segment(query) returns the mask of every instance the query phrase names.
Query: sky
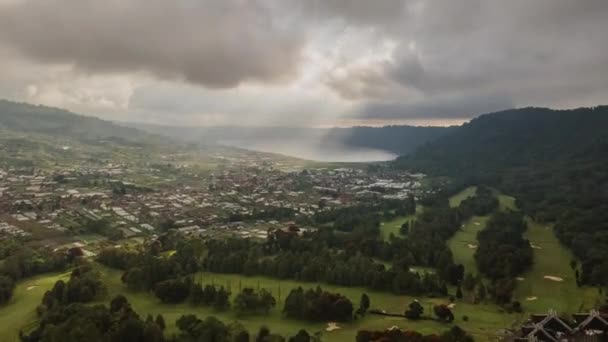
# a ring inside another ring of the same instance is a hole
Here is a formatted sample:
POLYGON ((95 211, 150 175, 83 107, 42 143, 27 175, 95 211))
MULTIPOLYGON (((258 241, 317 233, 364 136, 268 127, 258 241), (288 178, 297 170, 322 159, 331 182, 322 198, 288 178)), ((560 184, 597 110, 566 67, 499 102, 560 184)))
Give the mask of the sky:
POLYGON ((0 0, 0 98, 58 107, 111 120, 189 126, 237 125, 242 126, 307 126, 319 127, 398 124, 437 125, 459 124, 480 114, 514 107, 535 106, 569 108, 607 104, 608 85, 608 0, 373 0, 103 0, 0 0))

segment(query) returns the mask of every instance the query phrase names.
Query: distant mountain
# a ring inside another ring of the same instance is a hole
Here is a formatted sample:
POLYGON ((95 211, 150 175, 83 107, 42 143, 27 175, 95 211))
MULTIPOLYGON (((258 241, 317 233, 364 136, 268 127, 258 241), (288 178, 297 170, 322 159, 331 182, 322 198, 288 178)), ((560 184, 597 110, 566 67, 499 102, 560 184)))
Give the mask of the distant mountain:
POLYGON ((423 170, 434 174, 465 175, 496 173, 507 170, 566 162, 594 162, 607 157, 608 143, 608 105, 592 108, 582 108, 570 110, 553 110, 545 108, 526 108, 509 110, 483 115, 431 142, 419 148, 410 155, 399 158, 397 164, 423 170))
POLYGON ((522 108, 483 115, 442 137, 419 148, 412 154, 398 158, 396 166, 437 175, 445 175, 473 184, 483 183, 494 186, 517 198, 519 206, 528 214, 540 221, 555 223, 555 233, 564 244, 570 247, 581 262, 579 281, 583 283, 608 285, 608 105, 592 108, 582 108, 570 110, 554 110, 543 108, 522 108))
POLYGON ((184 127, 138 124, 128 124, 134 127, 158 134, 165 135, 174 138, 194 142, 217 143, 229 144, 236 142, 244 146, 249 145, 253 146, 265 143, 294 143, 323 146, 341 146, 387 151, 399 155, 408 153, 420 146, 436 139, 451 131, 455 127, 427 127, 405 126, 335 128, 328 129, 320 128, 272 127, 246 127, 232 126, 210 127, 184 127))
POLYGON ((148 143, 158 141, 159 137, 134 128, 121 126, 111 122, 92 117, 79 115, 62 109, 13 102, 0 99, 0 128, 18 132, 42 134, 76 139, 82 141, 105 140, 111 140, 122 143, 148 143))

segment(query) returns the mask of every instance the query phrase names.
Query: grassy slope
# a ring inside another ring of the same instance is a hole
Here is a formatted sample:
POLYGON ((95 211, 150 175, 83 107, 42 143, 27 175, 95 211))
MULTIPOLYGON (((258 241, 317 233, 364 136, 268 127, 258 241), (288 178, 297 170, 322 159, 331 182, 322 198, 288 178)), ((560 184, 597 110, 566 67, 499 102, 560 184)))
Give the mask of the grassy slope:
POLYGON ((466 199, 475 195, 477 188, 476 186, 470 186, 472 187, 468 187, 457 194, 449 198, 449 203, 451 207, 458 207, 462 201, 466 199))
POLYGON ((402 217, 398 217, 392 220, 383 222, 380 228, 381 235, 384 240, 388 241, 391 233, 398 237, 401 236, 400 231, 401 226, 406 222, 410 222, 415 220, 417 214, 418 214, 424 210, 423 206, 417 205, 415 214, 402 217))
MULTIPOLYGON (((310 332, 323 331, 326 340, 350 342, 354 341, 356 332, 361 329, 383 329, 394 326, 417 330, 428 334, 444 331, 451 326, 429 321, 412 322, 399 318, 389 318, 371 315, 349 324, 340 324, 341 330, 329 333, 324 331, 326 323, 314 323, 285 319, 281 314, 284 299, 291 288, 302 286, 306 288, 314 287, 318 284, 283 281, 261 277, 246 277, 235 275, 213 274, 201 274, 202 283, 214 283, 218 285, 230 286, 233 292, 237 292, 240 282, 242 287, 265 288, 271 290, 278 298, 278 288, 281 287, 281 299, 276 307, 269 315, 238 317, 233 311, 219 312, 203 307, 193 307, 187 304, 171 305, 163 304, 151 294, 128 292, 121 283, 120 278, 121 272, 99 266, 108 288, 108 296, 104 301, 119 293, 125 294, 140 315, 163 314, 168 324, 168 333, 177 332, 174 323, 182 314, 193 313, 201 316, 214 315, 226 322, 240 320, 253 334, 264 324, 276 332, 286 335, 294 335, 299 329, 304 328, 310 332)), ((16 296, 12 303, 0 309, 0 341, 16 341, 19 329, 32 324, 35 319, 35 308, 40 301, 45 290, 50 288, 57 279, 68 276, 55 274, 34 278, 20 283, 17 288, 16 296), (25 290, 34 283, 41 286, 31 290, 25 290)), ((492 305, 474 305, 458 302, 454 310, 457 324, 471 332, 480 340, 494 335, 498 329, 512 325, 520 316, 502 314, 498 308, 492 305), (469 323, 462 320, 464 314, 470 318, 469 323)), ((323 285, 324 289, 347 295, 357 306, 361 295, 364 291, 370 295, 372 308, 382 309, 392 312, 402 312, 414 298, 407 296, 397 296, 387 293, 375 292, 360 288, 353 288, 323 285)), ((445 303, 446 299, 421 299, 427 315, 432 304, 445 303)))
POLYGON ((570 251, 565 248, 556 238, 550 225, 545 225, 528 219, 528 229, 524 236, 534 245, 542 249, 534 249, 534 264, 531 270, 522 275, 525 280, 518 283, 515 293, 515 298, 521 301, 528 312, 543 312, 549 309, 553 309, 565 313, 571 313, 592 308, 600 297, 595 288, 586 287, 580 288, 576 286, 575 274, 569 265, 573 257, 570 251), (561 277, 564 281, 560 282, 544 279, 545 275, 561 277), (532 301, 527 301, 526 297, 538 297, 532 301))
MULTIPOLYGON (((592 308, 600 297, 595 288, 577 288, 574 272, 569 265, 572 255, 556 238, 550 226, 540 224, 528 218, 528 230, 524 235, 532 244, 542 249, 534 249, 534 263, 531 270, 522 275, 524 281, 519 282, 514 295, 514 299, 521 301, 526 312, 545 312, 550 309, 554 309, 564 313, 571 313, 592 308), (557 282, 543 278, 546 274, 563 278, 564 282, 557 282), (525 300, 530 297, 537 297, 537 300, 525 300)), ((449 241, 449 245, 453 252, 456 262, 465 265, 466 272, 477 273, 477 268, 473 258, 474 250, 467 247, 469 243, 477 244, 476 234, 485 226, 489 216, 474 217, 465 223, 464 228, 460 231, 449 241), (480 225, 473 224, 479 221, 480 225)), ((517 210, 515 203, 515 198, 496 192, 499 202, 499 210, 517 210)), ((456 205, 470 193, 470 187, 450 199, 451 205, 456 205)))
POLYGON ((474 245, 478 245, 477 237, 477 233, 484 228, 490 216, 474 216, 465 222, 460 230, 448 241, 448 245, 452 251, 456 263, 463 264, 465 268, 465 272, 474 274, 474 275, 478 273, 477 267, 474 258, 475 248, 469 248, 469 244, 474 245))
POLYGON ((0 307, 0 341, 18 341, 18 336, 19 330, 34 322, 36 318, 35 309, 40 303, 45 292, 52 287, 57 280, 69 278, 69 273, 63 274, 52 274, 31 278, 19 283, 10 302, 7 305, 0 307))
MULTIPOLYGON (((485 226, 489 217, 488 215, 485 216, 476 216, 471 218, 464 223, 462 227, 448 242, 448 244, 453 253, 455 261, 465 266, 465 272, 475 274, 479 273, 474 259, 475 248, 469 248, 469 244, 473 245, 477 245, 477 233, 482 230, 485 226)), ((450 206, 455 207, 459 205, 463 200, 475 194, 476 187, 469 187, 450 198, 450 206)), ((499 206, 500 210, 516 210, 515 202, 515 198, 500 193, 496 191, 496 194, 499 201, 499 206)))

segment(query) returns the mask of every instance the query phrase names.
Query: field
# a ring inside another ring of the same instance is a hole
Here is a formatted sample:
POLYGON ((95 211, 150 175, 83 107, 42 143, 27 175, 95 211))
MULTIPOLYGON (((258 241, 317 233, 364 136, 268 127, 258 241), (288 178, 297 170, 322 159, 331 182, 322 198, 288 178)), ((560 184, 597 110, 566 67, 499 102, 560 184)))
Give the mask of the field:
MULTIPOLYGON (((570 313, 583 311, 591 309, 601 298, 596 289, 587 287, 579 288, 576 284, 575 275, 569 264, 574 256, 557 240, 550 225, 543 225, 528 218, 528 229, 524 235, 534 247, 534 263, 531 269, 521 276, 514 294, 514 299, 520 301, 527 312, 540 313, 553 309, 563 313, 570 313), (545 276, 561 278, 562 281, 546 279, 545 276)), ((484 228, 489 216, 471 217, 449 242, 455 261, 465 266, 465 272, 477 273, 477 268, 473 256, 476 249, 470 247, 477 244, 476 233, 484 228)), ((517 210, 514 198, 496 191, 500 210, 517 210)), ((471 193, 470 187, 450 199, 451 204, 459 203, 471 193)))
POLYGON ((566 313, 578 312, 588 310, 593 307, 597 300, 601 298, 596 289, 587 287, 580 288, 576 286, 575 273, 570 266, 570 262, 573 258, 572 253, 562 245, 555 236, 550 225, 540 224, 528 219, 528 229, 525 235, 534 248, 534 264, 531 270, 521 276, 525 279, 519 282, 515 294, 516 298, 520 300, 527 310, 533 312, 542 312, 552 309, 566 313), (563 279, 563 281, 545 279, 544 276, 553 276, 563 279))
POLYGON ((474 275, 478 273, 477 267, 474 258, 475 248, 477 245, 477 233, 484 228, 490 216, 476 216, 469 219, 453 237, 448 241, 448 245, 452 251, 455 263, 463 264, 465 268, 465 272, 474 274, 474 275))
MULTIPOLYGON (((507 314, 499 307, 489 302, 477 305, 458 300, 453 310, 456 318, 455 323, 474 335, 478 341, 496 337, 501 329, 517 326, 531 313, 545 312, 550 309, 568 313, 590 309, 601 297, 594 288, 577 288, 573 272, 570 267, 571 253, 559 243, 552 231, 552 227, 529 220, 529 227, 526 236, 534 246, 535 262, 531 270, 523 274, 513 297, 522 303, 525 314, 507 314), (558 277, 551 281, 544 276, 558 277), (468 317, 468 321, 463 320, 464 315, 468 317)), ((197 275, 196 280, 204 284, 210 283, 227 287, 234 293, 243 287, 262 288, 270 290, 276 296, 278 304, 269 314, 239 317, 232 311, 220 312, 204 307, 194 307, 188 304, 171 305, 163 304, 150 293, 128 292, 120 280, 121 272, 97 265, 108 288, 108 295, 102 301, 107 303, 114 295, 121 293, 127 296, 136 311, 142 316, 163 314, 168 324, 168 334, 176 333, 175 322, 182 314, 193 313, 201 317, 213 315, 227 323, 236 320, 240 321, 250 332, 255 333, 264 324, 273 331, 286 336, 294 335, 301 327, 311 332, 323 331, 324 341, 354 341, 356 333, 360 329, 381 330, 394 326, 415 330, 425 333, 436 333, 448 329, 450 325, 441 324, 431 320, 423 320, 414 322, 403 319, 370 315, 350 323, 340 324, 341 329, 333 332, 325 332, 326 322, 314 323, 285 319, 281 313, 283 302, 290 290, 297 287, 312 288, 319 284, 258 277, 247 277, 239 275, 215 274, 204 273, 197 275)), ((40 276, 20 282, 10 303, 0 309, 0 341, 17 341, 19 329, 28 329, 36 320, 35 309, 47 289, 51 288, 55 281, 67 278, 68 273, 40 276)), ((323 289, 347 295, 357 307, 362 292, 370 296, 372 308, 400 314, 413 299, 420 299, 425 310, 425 315, 430 315, 433 304, 446 303, 447 299, 416 298, 409 296, 400 296, 358 288, 341 287, 322 284, 323 289)), ((467 272, 477 273, 473 257, 475 249, 468 245, 476 245, 476 233, 484 227, 489 216, 470 218, 449 242, 456 262, 464 264, 467 272)), ((397 235, 402 222, 415 219, 414 215, 385 222, 380 229, 385 239, 392 233, 397 235)), ((515 209, 515 199, 497 192, 501 210, 515 209)), ((475 188, 471 187, 451 198, 450 203, 454 206, 474 193, 475 188)))
POLYGON ((451 207, 458 207, 462 201, 466 199, 475 195, 477 188, 476 186, 470 186, 472 187, 468 187, 457 194, 449 198, 449 203, 451 207))
MULTIPOLYGON (((465 265, 465 272, 475 274, 479 273, 474 259, 475 247, 477 244, 477 233, 485 228, 489 216, 475 216, 466 221, 461 228, 448 242, 448 244, 454 255, 455 262, 465 265)), ((515 202, 515 198, 495 191, 499 202, 499 210, 516 210, 515 202)), ((475 187, 470 187, 450 198, 450 205, 454 207, 460 204, 460 202, 474 194, 475 187)))
POLYGON ((388 241, 391 233, 398 237, 402 236, 400 235, 400 229, 404 222, 410 222, 415 220, 417 214, 419 214, 424 208, 420 205, 416 205, 416 213, 414 214, 403 217, 398 217, 391 220, 382 222, 380 229, 381 235, 384 240, 388 241))
POLYGON ((0 307, 0 341, 18 341, 18 334, 20 329, 27 328, 27 326, 35 321, 36 317, 35 309, 40 303, 45 292, 52 287, 57 280, 69 278, 69 273, 63 274, 52 274, 41 276, 31 278, 19 283, 10 302, 7 305, 0 307))
MULTIPOLYGON (((241 287, 265 288, 271 290, 277 299, 278 305, 268 316, 262 315, 239 317, 232 311, 220 312, 204 307, 193 307, 188 304, 171 305, 163 304, 151 294, 138 292, 134 293, 127 291, 121 283, 120 278, 122 272, 98 266, 108 287, 108 296, 104 299, 105 303, 118 293, 125 294, 137 312, 142 315, 162 313, 168 323, 168 334, 177 332, 173 323, 184 313, 193 313, 202 317, 213 315, 226 322, 239 320, 252 332, 256 332, 262 325, 266 325, 273 331, 286 335, 294 335, 299 329, 304 328, 310 332, 323 331, 325 340, 351 342, 355 340, 356 332, 361 329, 383 329, 395 326, 413 329, 426 333, 436 333, 447 329, 452 325, 444 325, 431 320, 413 322, 400 318, 394 318, 369 315, 352 323, 338 324, 343 328, 330 333, 325 331, 326 323, 312 323, 287 319, 281 316, 282 303, 290 289, 300 286, 306 288, 317 287, 315 283, 301 283, 293 281, 282 281, 261 277, 247 277, 236 275, 212 274, 201 274, 196 278, 203 283, 211 283, 227 286, 235 293, 241 287), (281 300, 278 299, 280 286, 281 300)), ((0 308, 0 341, 17 341, 18 331, 31 325, 36 319, 35 310, 45 290, 51 287, 56 280, 67 277, 67 274, 54 274, 35 278, 19 283, 14 300, 7 306, 0 308), (39 287, 27 289, 35 284, 39 287)), ((480 340, 496 334, 497 330, 510 326, 521 319, 522 315, 510 315, 501 313, 500 309, 493 305, 474 305, 458 301, 454 310, 456 318, 455 323, 471 332, 480 340), (470 318, 468 322, 463 321, 464 314, 470 318)), ((370 291, 364 289, 322 285, 324 289, 341 293, 349 297, 356 306, 362 293, 369 293, 372 308, 401 313, 414 298, 370 291)), ((425 309, 425 314, 429 314, 433 304, 445 303, 446 299, 428 299, 420 298, 425 309)))

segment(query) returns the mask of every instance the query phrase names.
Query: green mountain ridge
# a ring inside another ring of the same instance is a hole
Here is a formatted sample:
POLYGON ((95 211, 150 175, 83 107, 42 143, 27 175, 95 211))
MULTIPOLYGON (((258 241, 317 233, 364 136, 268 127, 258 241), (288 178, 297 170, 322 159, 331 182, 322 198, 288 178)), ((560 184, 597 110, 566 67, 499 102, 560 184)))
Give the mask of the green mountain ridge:
POLYGON ((544 222, 555 222, 555 232, 560 241, 571 249, 582 263, 580 281, 589 284, 608 284, 608 133, 608 106, 567 110, 554 110, 543 108, 521 108, 483 115, 442 137, 419 148, 412 154, 398 158, 394 166, 435 175, 450 176, 466 184, 485 184, 493 186, 518 199, 518 205, 537 220, 544 222))
POLYGON ((83 141, 110 140, 125 144, 153 143, 161 141, 161 137, 134 128, 126 127, 107 121, 98 118, 81 115, 57 108, 0 100, 0 129, 10 130, 15 132, 43 134, 53 136, 67 137, 83 141))

